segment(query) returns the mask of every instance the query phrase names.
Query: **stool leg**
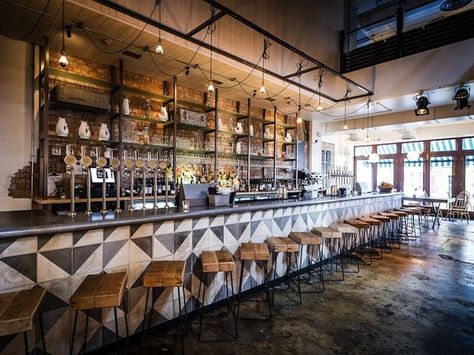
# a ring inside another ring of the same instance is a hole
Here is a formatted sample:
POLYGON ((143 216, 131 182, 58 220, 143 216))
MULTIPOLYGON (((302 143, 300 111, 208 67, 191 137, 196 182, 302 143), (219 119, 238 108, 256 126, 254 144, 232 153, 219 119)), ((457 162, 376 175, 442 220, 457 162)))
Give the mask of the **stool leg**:
POLYGON ((271 320, 272 316, 272 307, 270 295, 268 275, 268 270, 267 261, 264 261, 264 271, 265 275, 264 278, 266 294, 269 310, 269 316, 268 320, 271 320))
MULTIPOLYGON (((325 288, 324 276, 323 269, 323 244, 320 244, 318 250, 319 248, 319 265, 320 279, 322 286, 322 292, 324 292, 325 288)), ((314 249, 314 246, 313 247, 314 249)))
POLYGON ((241 294, 243 279, 243 274, 245 262, 245 260, 241 260, 241 269, 239 282, 238 297, 237 316, 239 319, 240 317, 240 310, 241 298, 241 294))
POLYGON ((44 328, 43 324, 42 313, 39 314, 40 331, 41 337, 43 347, 43 351, 46 355, 47 354, 46 347, 44 332, 44 328))
MULTIPOLYGON (((237 317, 236 312, 235 301, 235 297, 233 285, 233 277, 232 272, 228 272, 230 273, 226 273, 226 274, 230 274, 231 290, 232 297, 231 298, 231 306, 234 323, 235 335, 235 337, 233 338, 237 339, 238 337, 237 317)), ((228 275, 226 275, 226 288, 228 291, 227 280, 228 275)))
MULTIPOLYGON (((302 297, 301 288, 299 280, 298 281, 297 289, 298 288, 299 303, 302 304, 302 297)), ((296 260, 296 265, 298 265, 298 259, 299 251, 295 253, 294 253, 296 260)), ((291 257, 293 253, 288 253, 290 256, 290 264, 288 265, 291 265, 291 257)), ((289 280, 289 276, 288 274, 288 278, 289 280)), ((301 257, 300 259, 302 259, 301 257)))
MULTIPOLYGON (((276 252, 272 252, 272 258, 273 276, 272 281, 275 282, 276 276, 276 264, 277 254, 276 252)), ((274 298, 275 288, 275 284, 273 284, 272 287, 272 298, 271 302, 274 306, 274 298)))
POLYGON ((27 355, 29 354, 29 350, 28 339, 27 332, 25 332, 23 333, 24 339, 25 354, 27 355))
POLYGON ((148 303, 149 294, 150 288, 147 288, 146 295, 146 299, 144 311, 144 314, 142 328, 142 333, 145 334, 146 320, 147 311, 148 303))
MULTIPOLYGON (((204 283, 203 288, 203 298, 201 304, 200 302, 199 326, 198 337, 198 341, 201 342, 202 325, 203 315, 203 308, 205 300, 206 289, 207 279, 207 273, 205 273, 201 272, 203 276, 201 279, 204 283), (204 281, 203 279, 204 276, 204 281)), ((200 301, 199 298, 198 301, 200 301)))
POLYGON ((89 317, 89 310, 87 310, 86 313, 86 320, 85 333, 83 347, 83 354, 86 354, 87 342, 88 327, 89 317))
POLYGON ((78 311, 75 311, 75 315, 73 327, 72 339, 70 347, 70 355, 74 354, 73 353, 73 351, 75 336, 76 328, 78 316, 78 311))
MULTIPOLYGON (((180 287, 178 287, 178 297, 179 315, 179 320, 181 328, 180 336, 181 338, 181 344, 182 352, 184 355, 184 332, 182 318, 182 311, 181 300, 181 296, 180 287)), ((183 298, 184 296, 184 291, 183 293, 183 298)))
POLYGON ((117 345, 119 346, 120 337, 119 334, 118 322, 117 311, 117 307, 113 307, 114 313, 114 320, 115 324, 116 338, 117 345))
POLYGON ((126 296, 126 301, 123 301, 123 306, 124 310, 125 320, 126 334, 128 340, 129 334, 128 317, 128 302, 129 300, 128 291, 127 289, 126 296))
POLYGON ((187 335, 188 329, 188 321, 187 308, 185 294, 185 287, 183 282, 182 290, 183 294, 183 298, 184 314, 185 320, 184 318, 185 326, 185 335, 187 335))

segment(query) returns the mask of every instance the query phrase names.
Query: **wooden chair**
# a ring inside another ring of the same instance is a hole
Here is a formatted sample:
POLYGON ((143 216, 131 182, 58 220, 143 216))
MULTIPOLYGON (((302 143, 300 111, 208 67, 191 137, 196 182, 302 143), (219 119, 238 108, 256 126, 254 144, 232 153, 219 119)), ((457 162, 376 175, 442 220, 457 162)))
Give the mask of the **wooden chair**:
POLYGON ((113 273, 107 273, 92 275, 88 275, 71 297, 70 300, 70 310, 75 311, 75 315, 70 353, 73 353, 76 328, 79 311, 86 311, 86 318, 84 342, 79 352, 79 354, 83 348, 84 354, 86 351, 89 314, 90 310, 106 308, 113 308, 114 312, 115 327, 117 347, 120 341, 118 325, 117 309, 123 302, 125 317, 126 334, 127 338, 129 334, 127 315, 127 304, 123 301, 127 276, 127 272, 117 272, 113 273))
MULTIPOLYGON (((289 237, 267 237, 266 241, 272 254, 273 281, 275 281, 277 275, 276 271, 277 265, 277 257, 279 253, 284 253, 287 262, 287 266, 284 277, 287 281, 288 289, 290 288, 290 283, 295 281, 290 277, 291 271, 296 271, 291 268, 292 261, 293 255, 295 258, 296 265, 298 265, 298 261, 299 245, 289 237)), ((297 291, 299 299, 299 303, 302 304, 301 290, 300 285, 296 282, 297 291)), ((275 283, 272 287, 272 303, 274 306, 275 283)))
POLYGON ((37 286, 27 290, 17 291, 0 294, 0 337, 16 334, 23 333, 25 354, 29 354, 28 335, 27 333, 32 330, 36 317, 40 318, 39 319, 41 338, 44 353, 47 354, 46 349, 42 316, 39 309, 46 293, 46 289, 37 286))
MULTIPOLYGON (((241 271, 240 275, 239 286, 239 295, 238 300, 237 317, 240 319, 244 319, 240 317, 240 307, 242 302, 242 288, 244 267, 246 262, 254 262, 256 263, 261 262, 263 266, 264 274, 264 279, 263 283, 265 290, 266 297, 264 301, 268 303, 268 309, 269 315, 263 318, 263 320, 271 320, 272 316, 272 310, 268 279, 268 269, 267 265, 270 257, 267 243, 241 243, 240 248, 241 271)), ((249 320, 262 320, 262 318, 243 318, 249 320)))
POLYGON ((232 274, 236 267, 235 262, 229 251, 223 250, 218 251, 203 251, 200 258, 202 266, 201 275, 201 281, 199 284, 198 296, 199 308, 199 320, 198 341, 202 343, 202 337, 203 309, 205 301, 206 289, 209 274, 214 273, 223 272, 226 286, 226 298, 228 309, 230 308, 232 314, 234 325, 234 335, 232 336, 235 341, 238 337, 237 316, 235 301, 235 297, 233 285, 233 278, 232 274), (230 280, 231 298, 229 295, 229 276, 230 280), (203 288, 202 297, 202 301, 201 298, 201 288, 203 288))
POLYGON ((470 219, 469 208, 470 204, 469 199, 470 201, 470 197, 469 192, 463 191, 457 195, 455 199, 451 204, 447 212, 446 218, 451 219, 455 219, 456 215, 462 221, 464 218, 468 224, 470 219))
POLYGON ((184 319, 187 319, 184 279, 186 261, 172 261, 166 260, 164 261, 152 261, 143 275, 143 287, 147 289, 142 329, 143 334, 145 337, 145 332, 148 302, 150 291, 152 292, 152 306, 149 314, 148 325, 148 329, 150 329, 152 325, 154 297, 155 289, 158 288, 177 288, 178 293, 179 319, 181 326, 181 330, 180 334, 182 351, 184 354, 184 346, 185 326, 183 322, 182 305, 181 300, 183 301, 184 309, 184 319))

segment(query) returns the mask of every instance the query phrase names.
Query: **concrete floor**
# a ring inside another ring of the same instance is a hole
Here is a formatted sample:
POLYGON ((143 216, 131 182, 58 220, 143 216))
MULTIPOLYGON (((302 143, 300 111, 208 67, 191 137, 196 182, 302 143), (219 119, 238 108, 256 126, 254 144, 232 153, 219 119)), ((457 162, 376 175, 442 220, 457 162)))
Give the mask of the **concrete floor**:
MULTIPOLYGON (((282 307, 275 309, 272 321, 239 321, 239 340, 207 344, 200 344, 189 334, 185 341, 186 352, 190 354, 239 354, 246 353, 279 354, 289 353, 300 354, 361 354, 384 353, 425 354, 474 354, 474 221, 469 224, 443 221, 439 230, 426 232, 420 245, 402 246, 401 250, 395 250, 393 254, 385 254, 383 260, 376 260, 372 266, 364 266, 359 274, 348 274, 345 281, 329 283, 324 294, 303 294, 303 305, 282 307)), ((165 353, 180 353, 178 339, 173 346, 173 340, 158 339, 151 334, 142 346, 138 341, 132 341, 130 352, 136 354, 165 353)), ((274 301, 285 302, 285 296, 281 295, 274 301)), ((223 310, 216 310, 212 314, 220 316, 223 310)), ((211 336, 218 332, 212 331, 211 336)))

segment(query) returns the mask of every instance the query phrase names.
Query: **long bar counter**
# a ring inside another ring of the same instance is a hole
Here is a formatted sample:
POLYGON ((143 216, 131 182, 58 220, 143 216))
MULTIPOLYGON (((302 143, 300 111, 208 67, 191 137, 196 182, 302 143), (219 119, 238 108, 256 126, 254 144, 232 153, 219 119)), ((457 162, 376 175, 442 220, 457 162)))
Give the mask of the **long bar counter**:
MULTIPOLYGON (((48 351, 57 354, 67 353, 69 349, 73 313, 69 311, 68 299, 88 274, 127 270, 127 298, 130 333, 139 332, 145 304, 145 290, 142 286, 141 276, 151 260, 186 260, 185 285, 188 312, 196 309, 200 275, 199 256, 203 250, 227 249, 238 259, 239 244, 243 242, 263 242, 267 237, 288 235, 292 231, 307 231, 316 226, 327 226, 334 222, 400 207, 402 203, 402 192, 317 200, 289 201, 263 201, 239 204, 235 207, 195 208, 186 213, 172 208, 166 210, 125 212, 119 215, 61 217, 38 211, 10 212, 0 212, 0 288, 2 292, 29 288, 37 284, 47 289, 44 318, 48 351)), ((115 331, 112 310, 104 310, 97 313, 89 324, 88 351, 113 342, 115 331)), ((154 304, 154 310, 161 316, 153 318, 159 323, 177 317, 176 295, 167 290, 159 294, 154 304)), ((206 305, 221 300, 225 296, 222 275, 216 275, 206 290, 206 305)), ((257 286, 263 280, 263 268, 253 267, 244 274, 243 290, 257 286)), ((21 346, 21 341, 10 341, 5 350, 14 352, 16 347, 21 346)), ((284 260, 278 260, 277 275, 282 276, 285 265, 284 260)), ((119 311, 120 329, 124 329, 124 313, 119 311)), ((78 343, 83 341, 83 327, 76 338, 78 343)), ((323 255, 329 255, 326 247, 323 255)), ((303 267, 308 263, 304 259, 303 267)))

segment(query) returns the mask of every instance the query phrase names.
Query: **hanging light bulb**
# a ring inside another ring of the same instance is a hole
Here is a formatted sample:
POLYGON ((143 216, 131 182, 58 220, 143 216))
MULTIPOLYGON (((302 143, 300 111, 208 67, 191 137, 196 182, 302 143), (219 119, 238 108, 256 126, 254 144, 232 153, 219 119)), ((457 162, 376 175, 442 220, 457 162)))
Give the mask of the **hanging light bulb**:
POLYGON ((65 54, 65 51, 63 50, 61 55, 58 61, 59 65, 64 68, 68 66, 68 60, 65 54))
POLYGON ((322 111, 322 109, 323 109, 321 104, 319 103, 317 107, 317 111, 322 111))
POLYGON ((164 51, 162 46, 161 41, 159 41, 157 46, 155 50, 156 53, 159 54, 163 54, 164 51))
POLYGON ((208 92, 213 93, 215 90, 214 86, 212 82, 211 80, 208 86, 208 92))
POLYGON ((303 120, 299 115, 297 118, 297 123, 299 123, 299 124, 303 122, 303 120))
MULTIPOLYGON (((161 55, 162 53, 163 55, 164 51, 161 41, 161 27, 159 27, 158 30, 159 31, 158 36, 158 42, 157 46, 155 50, 156 53, 161 55)), ((159 4, 159 20, 160 26, 162 21, 161 16, 161 8, 162 8, 161 4, 161 0, 160 0, 158 6, 159 4)))
POLYGON ((369 162, 372 163, 378 163, 380 159, 379 155, 376 153, 371 153, 369 156, 369 162))
POLYGON ((343 128, 344 130, 348 130, 348 128, 347 124, 344 124, 343 128))
POLYGON ((65 10, 65 5, 64 0, 62 2, 62 48, 61 55, 58 61, 59 65, 64 68, 67 67, 68 63, 67 56, 66 58, 65 51, 65 36, 64 38, 65 30, 65 16, 64 18, 65 10))
POLYGON ((260 94, 265 95, 266 93, 266 89, 264 85, 262 84, 261 88, 260 89, 260 94))

